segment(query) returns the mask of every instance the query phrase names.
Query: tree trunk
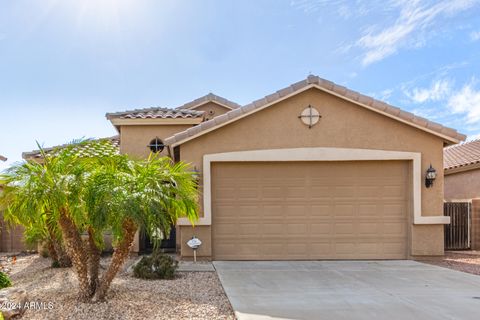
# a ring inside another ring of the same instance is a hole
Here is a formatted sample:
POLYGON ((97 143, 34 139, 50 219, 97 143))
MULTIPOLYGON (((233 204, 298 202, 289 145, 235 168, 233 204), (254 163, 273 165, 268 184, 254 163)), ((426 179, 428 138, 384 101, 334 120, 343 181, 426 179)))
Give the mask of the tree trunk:
POLYGON ((92 227, 88 227, 88 252, 89 258, 88 263, 89 263, 90 287, 90 292, 92 296, 96 291, 99 284, 99 271, 101 254, 101 250, 96 246, 94 235, 94 231, 92 227))
POLYGON ((48 248, 50 256, 54 262, 57 262, 59 267, 71 267, 72 265, 71 259, 68 256, 61 242, 61 240, 57 239, 55 233, 52 229, 52 228, 47 225, 47 229, 49 234, 50 239, 48 241, 48 248))
POLYGON ((52 265, 56 265, 54 264, 60 265, 57 253, 55 249, 54 243, 52 239, 48 239, 46 244, 49 256, 50 257, 52 261, 52 265))
POLYGON ((57 244, 57 246, 58 260, 60 267, 64 268, 73 266, 72 265, 72 262, 66 251, 64 246, 61 242, 57 240, 57 241, 53 242, 57 244))
POLYGON ((66 250, 72 261, 79 283, 79 300, 83 302, 88 302, 91 295, 88 278, 88 270, 87 265, 88 257, 82 242, 81 236, 77 228, 71 218, 69 217, 66 209, 62 209, 60 215, 59 223, 63 236, 66 250))
POLYGON ((111 283, 115 276, 118 272, 120 268, 129 256, 130 250, 133 244, 135 234, 137 230, 137 226, 133 220, 127 218, 123 223, 122 227, 123 231, 123 238, 117 246, 114 251, 111 262, 107 270, 103 275, 98 288, 95 296, 95 300, 99 301, 104 300, 111 283))

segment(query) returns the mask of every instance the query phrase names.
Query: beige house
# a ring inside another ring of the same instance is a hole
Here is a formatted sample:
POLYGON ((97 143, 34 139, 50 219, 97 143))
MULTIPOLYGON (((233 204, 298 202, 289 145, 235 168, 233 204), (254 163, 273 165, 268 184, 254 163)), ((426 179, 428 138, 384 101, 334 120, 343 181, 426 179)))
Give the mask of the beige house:
MULTIPOLYGON (((174 243, 182 256, 189 257, 194 253, 185 243, 195 235, 203 242, 197 255, 219 260, 351 259, 409 259, 415 256, 444 254, 443 229, 450 219, 443 216, 443 147, 461 142, 466 137, 456 131, 314 76, 308 78, 244 106, 210 94, 174 109, 152 108, 106 114, 119 133, 120 152, 139 157, 146 157, 151 150, 191 164, 200 174, 201 214, 194 228, 185 218, 178 221, 174 243), (430 188, 425 186, 425 176, 430 165, 437 170, 437 176, 430 188)), ((133 250, 141 251, 143 240, 138 237, 133 250)))
POLYGON ((208 95, 174 110, 157 108, 106 114, 108 118, 120 133, 120 151, 143 157, 150 151, 148 146, 161 144, 163 154, 188 162, 201 173, 201 217, 193 228, 184 218, 178 222, 176 242, 182 256, 192 256, 192 251, 185 243, 194 235, 204 242, 198 251, 199 255, 221 260, 318 259, 405 259, 414 256, 443 254, 443 225, 449 222, 449 218, 443 216, 443 147, 463 141, 466 137, 455 131, 314 76, 310 77, 242 107, 213 95, 208 95), (424 187, 425 174, 430 164, 439 171, 431 188, 424 187))
POLYGON ((480 139, 448 147, 444 149, 444 166, 445 184, 444 193, 445 201, 452 202, 471 202, 471 248, 476 250, 480 249, 480 139))

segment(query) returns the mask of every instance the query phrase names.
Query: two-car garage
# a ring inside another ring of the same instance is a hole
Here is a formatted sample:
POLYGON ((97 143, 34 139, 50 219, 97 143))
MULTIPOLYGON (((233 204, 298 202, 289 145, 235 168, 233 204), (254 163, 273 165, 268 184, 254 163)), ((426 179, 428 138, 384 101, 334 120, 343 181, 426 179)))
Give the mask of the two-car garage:
POLYGON ((289 260, 320 259, 405 259, 407 255, 407 224, 409 208, 409 161, 340 161, 254 162, 211 162, 212 216, 212 255, 215 260, 289 260))
POLYGON ((444 225, 450 223, 450 218, 443 215, 443 147, 463 141, 465 136, 452 129, 314 76, 309 76, 306 80, 277 91, 265 97, 168 138, 165 141, 177 159, 189 163, 198 171, 200 203, 199 218, 194 224, 184 217, 178 221, 180 238, 178 242, 182 257, 192 257, 195 252, 185 244, 193 237, 201 239, 203 244, 196 252, 197 256, 215 260, 240 260, 409 259, 425 256, 436 256, 444 254, 444 225), (427 171, 431 167, 436 170, 435 180, 427 180, 427 171))

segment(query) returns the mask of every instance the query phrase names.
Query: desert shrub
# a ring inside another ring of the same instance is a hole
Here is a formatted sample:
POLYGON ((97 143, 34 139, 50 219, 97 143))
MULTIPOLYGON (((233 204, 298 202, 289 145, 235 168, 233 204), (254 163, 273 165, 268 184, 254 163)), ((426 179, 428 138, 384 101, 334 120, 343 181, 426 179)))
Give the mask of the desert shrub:
POLYGON ((168 255, 163 254, 158 252, 154 252, 151 256, 145 256, 135 265, 134 270, 134 276, 138 278, 147 279, 174 279, 178 265, 178 262, 168 255))
POLYGON ((12 283, 10 279, 7 274, 4 273, 0 271, 0 289, 1 289, 12 286, 12 283))

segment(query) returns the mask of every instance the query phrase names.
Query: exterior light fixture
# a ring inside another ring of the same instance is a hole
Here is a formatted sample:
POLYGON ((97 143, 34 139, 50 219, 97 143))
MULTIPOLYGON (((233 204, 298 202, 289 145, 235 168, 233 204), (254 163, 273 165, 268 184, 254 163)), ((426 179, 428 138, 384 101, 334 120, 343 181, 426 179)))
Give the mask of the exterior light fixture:
POLYGON ((433 182, 436 178, 437 174, 435 169, 433 168, 431 164, 430 165, 426 172, 425 182, 425 186, 428 188, 432 187, 433 186, 433 182))
POLYGON ((196 166, 195 166, 192 171, 193 172, 193 176, 194 178, 197 182, 197 184, 200 180, 201 174, 199 170, 198 170, 196 166))

